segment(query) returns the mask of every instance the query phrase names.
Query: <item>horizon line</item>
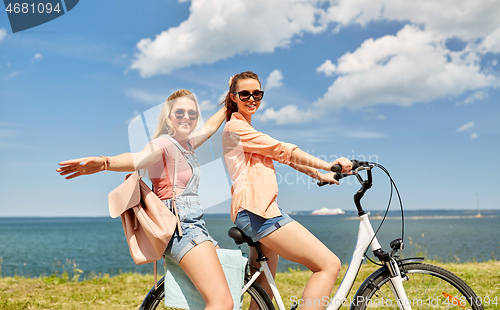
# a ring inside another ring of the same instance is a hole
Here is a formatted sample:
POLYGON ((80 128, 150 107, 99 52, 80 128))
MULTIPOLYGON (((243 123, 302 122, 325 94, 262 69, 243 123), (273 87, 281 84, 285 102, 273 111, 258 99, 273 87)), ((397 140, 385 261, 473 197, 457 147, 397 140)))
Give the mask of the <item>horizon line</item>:
MULTIPOLYGON (((88 215, 64 215, 60 216, 54 215, 49 216, 35 215, 10 215, 8 216, 0 215, 0 219, 9 218, 112 218, 108 215, 94 215, 96 216, 88 215)), ((477 212, 477 209, 409 209, 404 210, 404 212, 425 211, 466 211, 477 212)), ((287 212, 288 214, 300 212, 312 212, 316 210, 295 210, 287 212)), ((203 215, 230 215, 229 211, 228 213, 206 213, 203 215)), ((481 209, 480 212, 487 211, 500 211, 500 209, 481 209)), ((370 212, 383 212, 387 211, 382 209, 380 210, 364 210, 370 212)), ((347 211, 343 210, 347 213, 355 213, 358 211, 353 211, 351 210, 347 211)), ((399 208, 398 210, 389 210, 389 212, 400 212, 399 208)), ((115 218, 120 220, 120 217, 115 218)))

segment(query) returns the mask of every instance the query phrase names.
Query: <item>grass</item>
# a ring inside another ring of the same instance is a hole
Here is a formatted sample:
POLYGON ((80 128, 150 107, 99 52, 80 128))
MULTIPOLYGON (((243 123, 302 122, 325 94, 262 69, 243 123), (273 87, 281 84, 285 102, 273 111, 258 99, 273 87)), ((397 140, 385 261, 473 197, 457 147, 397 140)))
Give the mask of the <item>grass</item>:
MULTIPOLYGON (((25 309, 137 309, 153 283, 153 275, 143 275, 132 273, 126 273, 111 277, 104 275, 96 275, 89 279, 79 281, 64 275, 34 278, 18 277, 8 277, 0 278, 0 309, 18 310, 25 309)), ((497 298, 497 305, 491 304, 486 309, 500 309, 500 262, 494 261, 479 263, 433 263, 451 271, 463 279, 471 286, 478 296, 489 297, 492 301, 497 298)), ((311 274, 307 271, 290 270, 286 273, 278 273, 277 278, 278 286, 285 304, 288 308, 294 297, 300 298, 303 289, 311 274)), ((363 279, 379 267, 370 264, 363 266, 350 296, 352 296, 363 279)), ((341 276, 346 272, 347 266, 343 266, 341 276)), ((340 283, 338 279, 335 290, 340 283)))

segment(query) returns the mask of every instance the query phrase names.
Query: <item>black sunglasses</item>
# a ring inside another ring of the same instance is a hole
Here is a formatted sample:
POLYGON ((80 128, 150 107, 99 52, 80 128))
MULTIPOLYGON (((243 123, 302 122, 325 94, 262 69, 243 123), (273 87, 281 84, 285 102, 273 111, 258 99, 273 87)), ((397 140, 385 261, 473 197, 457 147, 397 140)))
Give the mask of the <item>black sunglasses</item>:
POLYGON ((264 95, 264 91, 256 91, 253 93, 248 92, 250 91, 239 91, 241 92, 236 92, 232 94, 238 95, 240 100, 243 102, 247 102, 252 96, 255 101, 261 101, 264 95))
POLYGON ((193 110, 186 111, 182 109, 179 109, 175 111, 174 114, 177 119, 183 119, 186 113, 188 114, 189 119, 194 121, 195 120, 198 118, 198 112, 193 110))

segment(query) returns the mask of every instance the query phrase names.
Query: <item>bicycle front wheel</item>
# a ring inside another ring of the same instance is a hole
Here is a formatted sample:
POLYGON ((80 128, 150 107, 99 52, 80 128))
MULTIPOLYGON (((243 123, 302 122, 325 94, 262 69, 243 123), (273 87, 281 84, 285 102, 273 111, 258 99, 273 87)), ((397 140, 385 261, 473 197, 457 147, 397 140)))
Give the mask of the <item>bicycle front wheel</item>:
MULTIPOLYGON (((461 279, 452 273, 442 268, 427 264, 412 263, 403 265, 409 280, 402 282, 408 298, 408 302, 413 310, 418 309, 427 309, 440 310, 438 309, 466 310, 470 309, 477 310, 484 310, 481 301, 467 284, 461 279)), ((368 285, 364 291, 356 295, 353 301, 353 308, 361 310, 370 309, 390 309, 399 310, 400 308, 396 299, 391 289, 392 285, 388 271, 381 274, 377 277, 368 285)))
MULTIPOLYGON (((275 309, 269 297, 258 283, 254 282, 247 291, 244 295, 243 305, 242 309, 248 309, 251 300, 254 300, 260 310, 275 310, 275 309)), ((169 308, 165 306, 164 300, 165 296, 164 287, 164 278, 162 277, 158 282, 156 291, 154 287, 150 290, 140 307, 139 310, 151 310, 158 309, 173 310, 173 308, 169 308)), ((249 281, 245 278, 245 284, 249 281)))

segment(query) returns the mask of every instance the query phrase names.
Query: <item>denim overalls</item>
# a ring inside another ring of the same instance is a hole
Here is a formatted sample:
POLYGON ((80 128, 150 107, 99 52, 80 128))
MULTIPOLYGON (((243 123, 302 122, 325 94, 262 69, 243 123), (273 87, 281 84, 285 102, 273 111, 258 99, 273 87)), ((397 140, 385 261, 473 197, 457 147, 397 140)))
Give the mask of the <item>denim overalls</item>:
MULTIPOLYGON (((180 151, 192 169, 192 175, 186 187, 180 196, 176 196, 176 205, 181 225, 183 236, 179 236, 177 229, 175 231, 165 252, 165 256, 178 263, 186 253, 198 244, 207 241, 211 241, 216 246, 217 242, 210 236, 205 226, 205 223, 202 217, 204 213, 200 203, 200 199, 198 195, 198 190, 200 179, 200 168, 192 147, 188 141, 190 151, 186 151, 176 140, 169 136, 167 136, 180 151)), ((172 210, 171 199, 162 200, 170 210, 172 210)))

